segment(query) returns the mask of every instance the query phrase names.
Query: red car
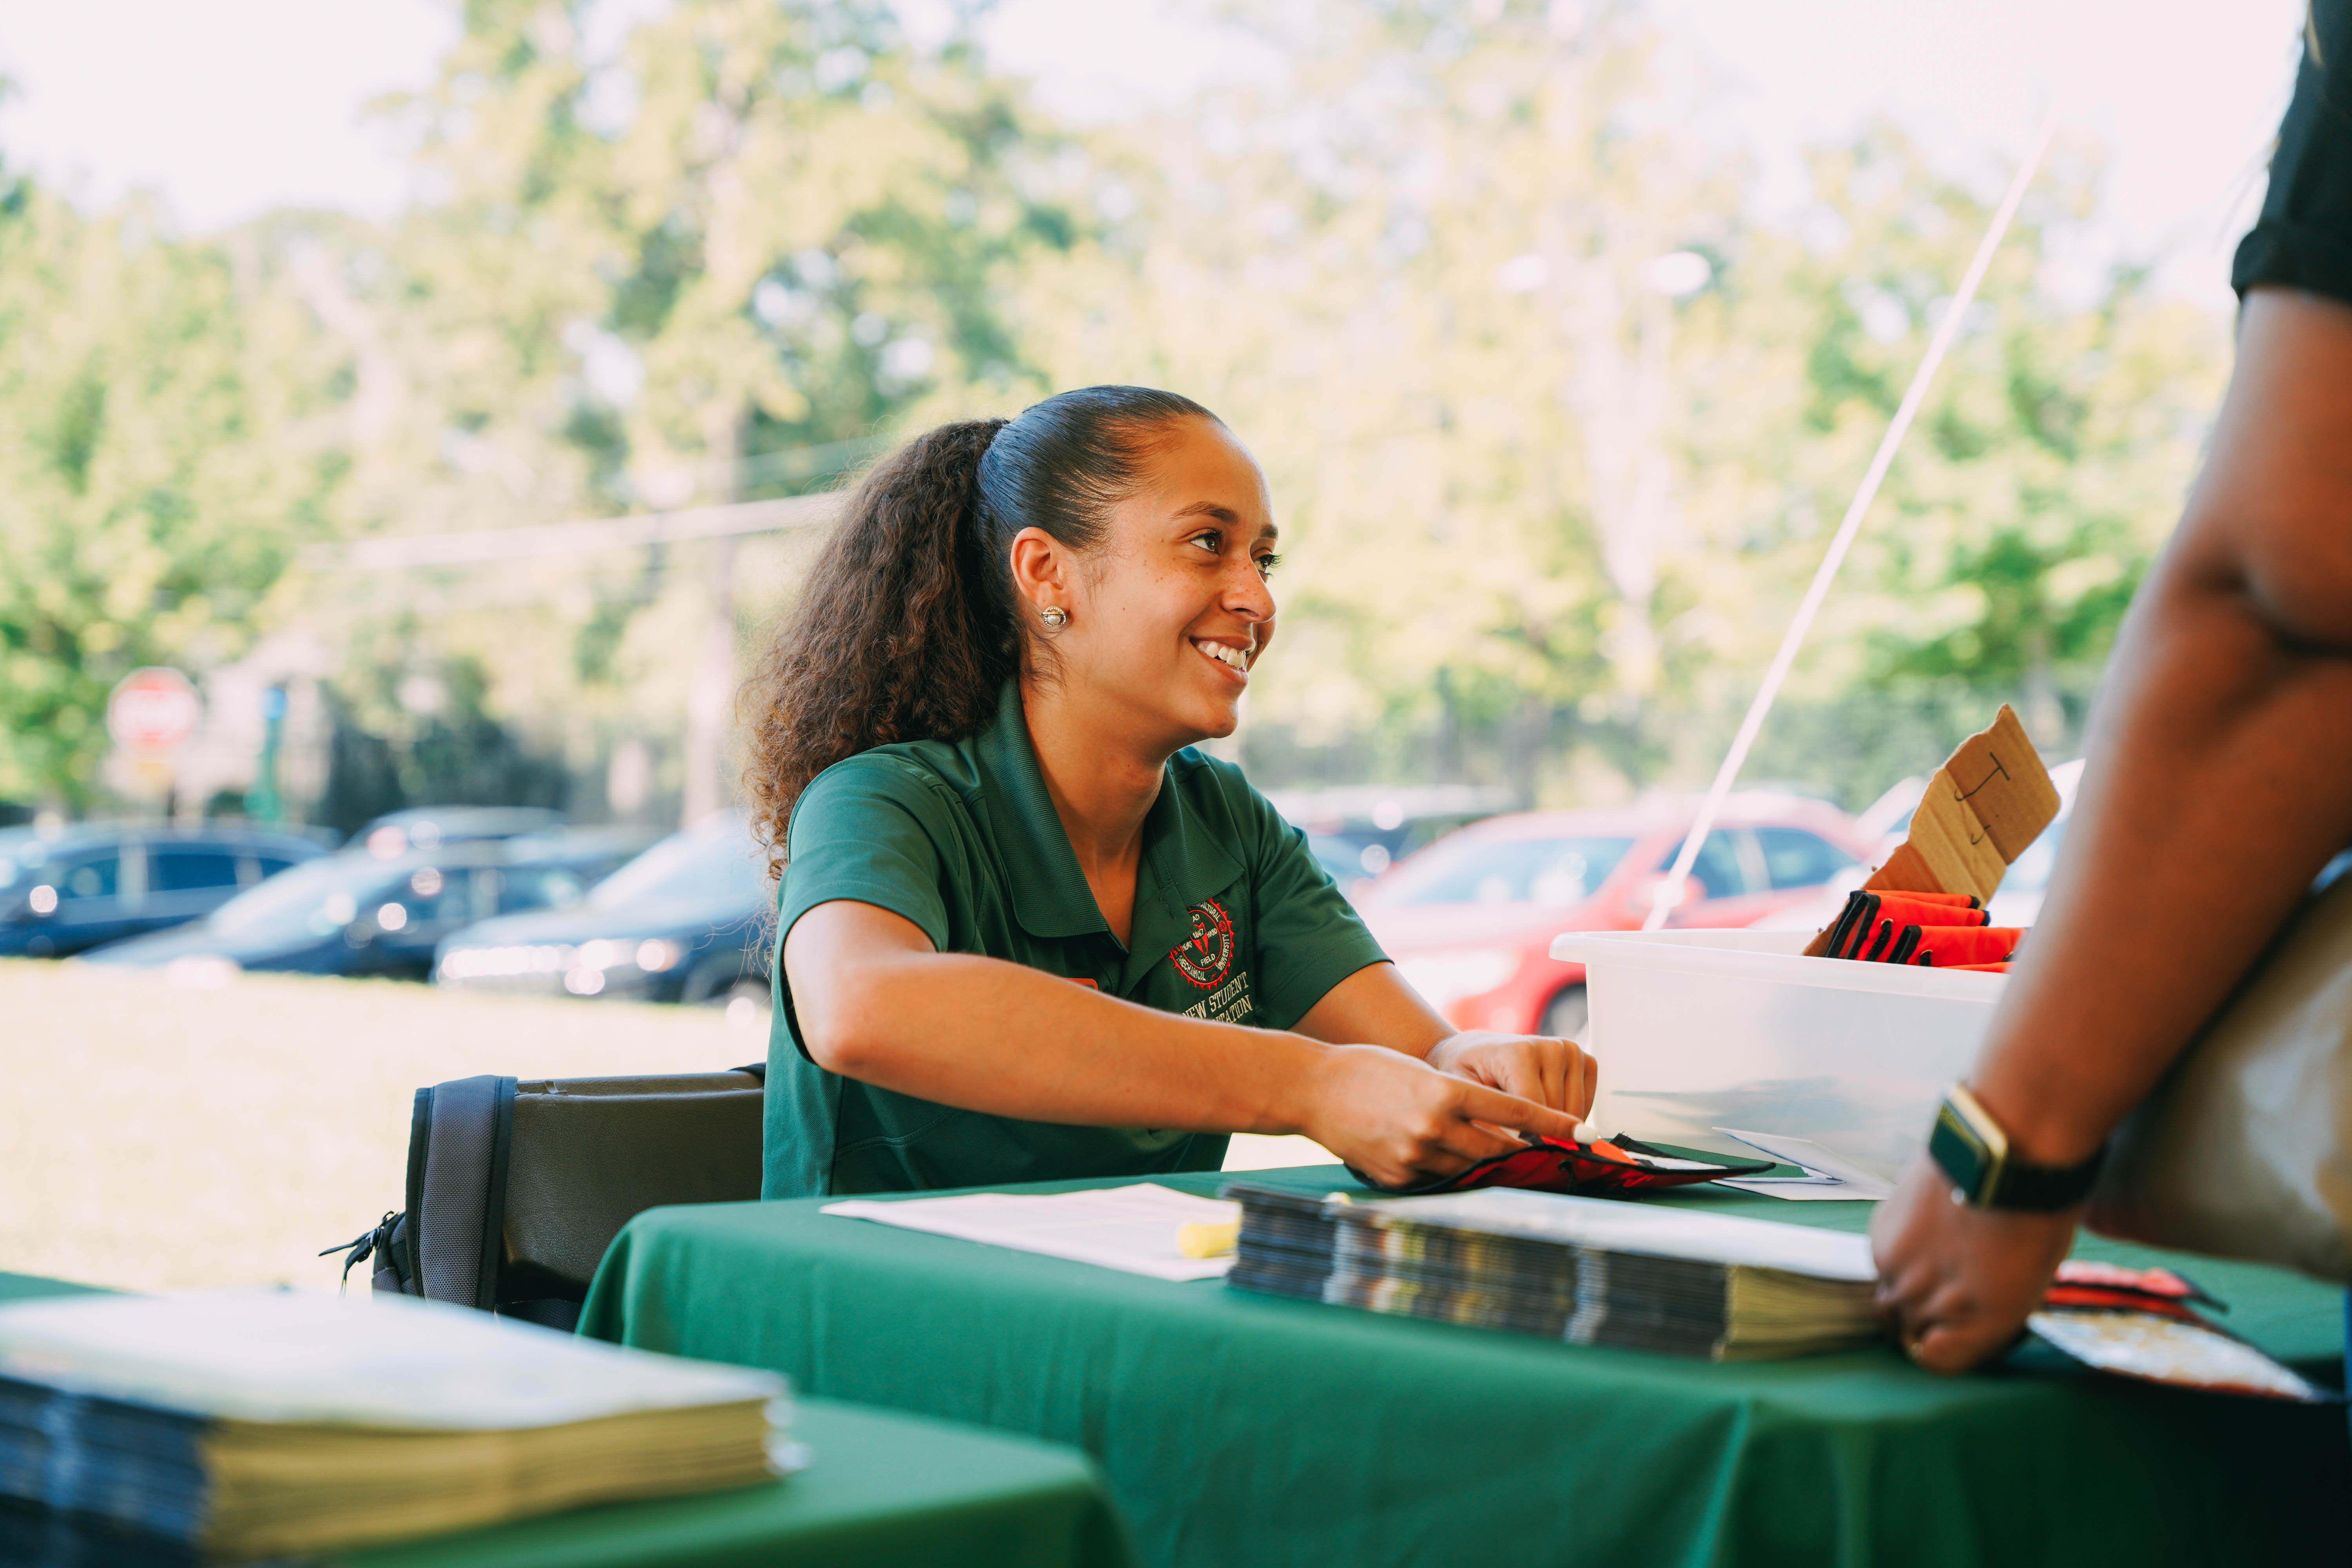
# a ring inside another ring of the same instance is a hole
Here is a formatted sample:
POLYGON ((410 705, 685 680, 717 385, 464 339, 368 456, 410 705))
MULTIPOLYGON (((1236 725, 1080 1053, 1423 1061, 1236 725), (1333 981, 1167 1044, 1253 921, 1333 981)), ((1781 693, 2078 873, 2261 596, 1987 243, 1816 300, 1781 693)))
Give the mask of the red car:
MULTIPOLYGON (((1565 1037, 1580 1031, 1586 1016, 1583 965, 1550 958, 1552 938, 1568 931, 1638 930, 1696 814, 1696 801, 1679 798, 1622 809, 1527 813, 1494 817, 1456 831, 1399 862, 1360 896, 1360 913, 1414 989, 1459 1027, 1565 1037)), ((1873 842, 1847 814, 1825 803, 1791 795, 1748 791, 1731 795, 1694 863, 1685 892, 1668 923, 1678 927, 1744 927, 1806 900, 1872 852, 1873 842)))

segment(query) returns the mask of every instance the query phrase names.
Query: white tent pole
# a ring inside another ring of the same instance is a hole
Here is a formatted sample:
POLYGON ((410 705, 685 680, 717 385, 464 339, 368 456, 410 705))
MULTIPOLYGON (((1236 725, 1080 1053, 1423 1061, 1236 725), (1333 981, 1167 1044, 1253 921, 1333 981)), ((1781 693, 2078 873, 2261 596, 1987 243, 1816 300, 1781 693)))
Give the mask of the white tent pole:
POLYGON ((1932 381, 1948 350, 2052 137, 2055 120, 2046 116, 1992 218, 1948 309, 1933 332, 1926 353, 1795 615, 1668 874, 1656 886, 1643 930, 1659 930, 1678 903, 1690 869, 1737 777, 1932 381))

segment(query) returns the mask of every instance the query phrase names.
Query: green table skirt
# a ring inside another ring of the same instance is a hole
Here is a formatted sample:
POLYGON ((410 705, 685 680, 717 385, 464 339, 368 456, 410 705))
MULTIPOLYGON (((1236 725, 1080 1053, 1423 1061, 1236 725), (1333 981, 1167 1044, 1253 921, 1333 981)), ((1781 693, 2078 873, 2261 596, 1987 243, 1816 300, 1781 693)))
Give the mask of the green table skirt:
MULTIPOLYGON (((582 1331, 629 1344, 782 1370, 809 1392, 950 1417, 1078 1445, 1098 1459, 1149 1563, 1172 1565, 1576 1564, 1888 1565, 2352 1561, 2352 1467, 2344 1411, 2148 1387, 2039 1361, 1953 1380, 1918 1371, 1891 1347, 1790 1362, 1718 1364, 1557 1342, 1252 1295, 1210 1281, 1174 1283, 819 1214, 817 1200, 653 1210, 622 1232, 593 1289, 582 1331)), ((2342 1295, 2272 1269, 2167 1258, 2235 1306, 2238 1329, 2309 1372, 2340 1381, 2342 1295)), ((1867 1225, 1867 1205, 1790 1203, 1715 1190, 1666 1201, 1851 1230, 1867 1225)), ((1349 1184, 1337 1167, 1253 1174, 1311 1191, 1349 1184)), ((2083 1254, 2148 1262, 2160 1255, 2091 1241, 2083 1254)), ((1168 1185, 1213 1191, 1217 1177, 1168 1179, 1168 1185)))
POLYGON ((455 1535, 350 1552, 332 1560, 350 1568, 936 1568, 947 1564, 1000 1565, 1003 1568, 1125 1568, 1132 1555, 1090 1464, 1066 1447, 890 1412, 809 1398, 800 1402, 793 1435, 813 1451, 810 1468, 777 1482, 718 1494, 584 1509, 455 1535))
MULTIPOLYGON (((1129 1568, 1133 1552, 1091 1462, 1068 1447, 908 1415, 816 1399, 799 1400, 793 1435, 814 1456, 808 1469, 776 1482, 699 1496, 592 1507, 474 1531, 330 1555, 327 1561, 351 1568, 1129 1568)), ((0 1273, 0 1303, 88 1289, 35 1277, 0 1273)))

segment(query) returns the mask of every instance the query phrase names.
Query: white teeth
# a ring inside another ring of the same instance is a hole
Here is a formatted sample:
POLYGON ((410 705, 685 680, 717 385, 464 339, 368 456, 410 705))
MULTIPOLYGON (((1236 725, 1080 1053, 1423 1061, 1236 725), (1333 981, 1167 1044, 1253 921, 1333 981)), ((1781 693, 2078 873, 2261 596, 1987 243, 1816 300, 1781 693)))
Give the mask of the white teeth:
POLYGON ((1244 650, 1224 644, 1196 640, 1195 647, 1237 670, 1246 673, 1249 668, 1248 656, 1244 650))

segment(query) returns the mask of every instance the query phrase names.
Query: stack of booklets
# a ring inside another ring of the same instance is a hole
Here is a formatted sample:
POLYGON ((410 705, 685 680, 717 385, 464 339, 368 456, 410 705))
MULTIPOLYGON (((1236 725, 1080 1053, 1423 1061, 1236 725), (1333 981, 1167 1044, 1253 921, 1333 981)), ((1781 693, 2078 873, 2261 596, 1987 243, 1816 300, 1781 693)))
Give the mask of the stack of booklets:
POLYGON ((1874 1268, 1865 1237, 1809 1227, 1633 1203, 1496 1187, 1422 1198, 1365 1199, 1338 1193, 1325 1197, 1240 1182, 1223 1190, 1243 1205, 1238 1256, 1228 1284, 1244 1289, 1567 1341, 1720 1360, 1778 1358, 1853 1348, 1874 1337, 1874 1268))
POLYGON ((78 1296, 0 1306, 0 1562, 163 1563, 271 1559, 472 1527, 595 1501, 699 1492, 763 1481, 797 1460, 778 1432, 788 1415, 783 1380, 771 1373, 628 1351, 452 1307, 381 1299, 367 1306, 283 1292, 169 1297, 78 1296))

